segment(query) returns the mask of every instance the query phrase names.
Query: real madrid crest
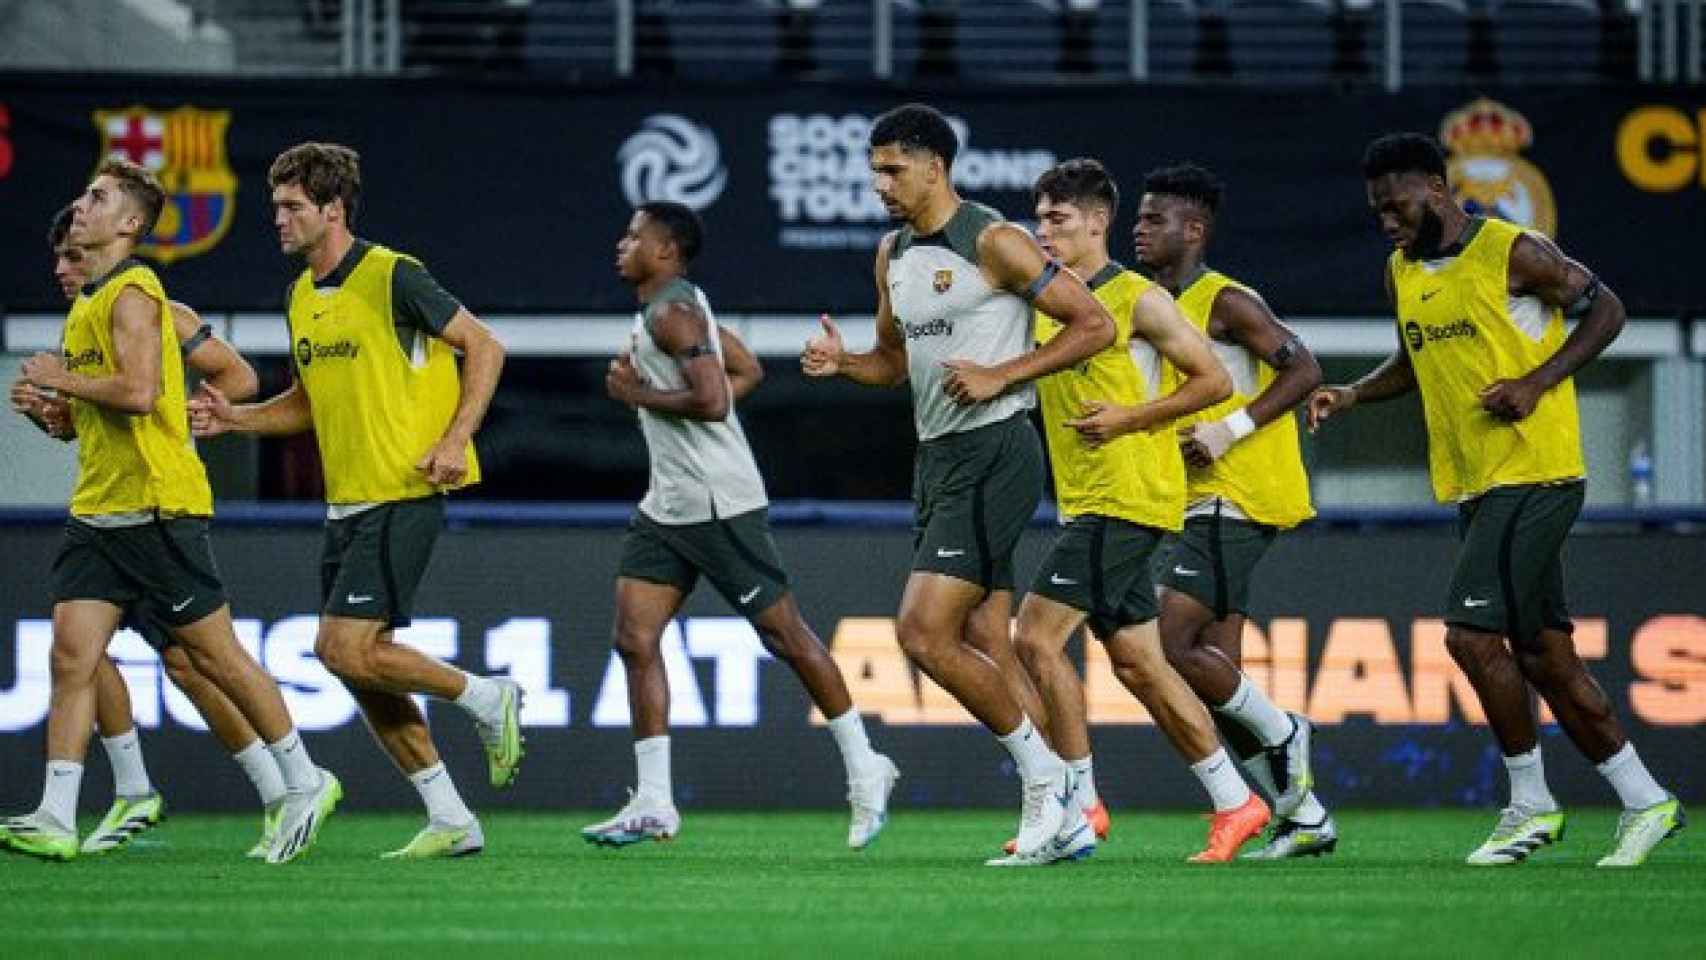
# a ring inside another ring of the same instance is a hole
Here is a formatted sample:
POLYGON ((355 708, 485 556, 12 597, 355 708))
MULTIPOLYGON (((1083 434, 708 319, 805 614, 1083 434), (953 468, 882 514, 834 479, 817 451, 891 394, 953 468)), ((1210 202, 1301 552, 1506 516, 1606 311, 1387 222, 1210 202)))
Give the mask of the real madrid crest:
POLYGON ((938 295, 946 293, 951 287, 953 283, 953 271, 949 269, 939 269, 934 271, 932 287, 938 295))
POLYGON ((1534 140, 1532 126, 1520 113, 1494 100, 1483 97, 1445 116, 1440 128, 1440 140, 1449 152, 1448 179, 1455 197, 1468 212, 1497 217, 1551 236, 1556 234, 1557 218, 1553 194, 1544 173, 1519 154, 1534 140))

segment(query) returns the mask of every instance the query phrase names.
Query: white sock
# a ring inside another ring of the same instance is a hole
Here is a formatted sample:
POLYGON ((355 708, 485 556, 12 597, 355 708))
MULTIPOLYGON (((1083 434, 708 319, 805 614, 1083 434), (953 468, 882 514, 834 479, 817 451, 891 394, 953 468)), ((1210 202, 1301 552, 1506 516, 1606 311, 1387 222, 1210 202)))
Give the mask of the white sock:
POLYGON ((1073 773, 1074 783, 1074 795, 1082 809, 1090 809, 1098 802, 1099 796, 1095 786, 1091 754, 1080 759, 1065 761, 1073 773))
POLYGON ((997 736, 1001 743, 1008 749, 1023 780, 1029 781, 1054 776, 1062 769, 1063 762, 1048 746, 1027 716, 1022 718, 1020 725, 1008 734, 997 736))
POLYGON ((502 686, 490 678, 483 677, 463 672, 466 681, 464 691, 454 699, 455 703, 477 719, 490 721, 495 716, 501 707, 503 690, 502 686))
POLYGON ((1621 799, 1625 809, 1638 810, 1666 801, 1670 797, 1651 775, 1639 757, 1632 743, 1626 741, 1625 745, 1611 757, 1595 767, 1606 777, 1621 799))
POLYGON ((445 766, 442 762, 408 775, 426 806, 429 820, 433 823, 451 827, 461 827, 472 823, 475 818, 460 796, 445 766))
POLYGON ((635 741, 634 746, 638 775, 637 794, 671 803, 673 796, 671 774, 670 737, 666 734, 651 737, 635 741))
POLYGON ((267 749, 276 762, 287 791, 293 793, 308 793, 319 789, 321 782, 320 772, 314 765, 297 730, 293 727, 286 735, 276 742, 267 745, 267 749))
POLYGON ((849 780, 853 779, 876 758, 869 742, 862 718, 855 706, 839 716, 828 721, 828 726, 841 753, 849 780))
POLYGON ((1235 720, 1257 737, 1264 746, 1271 747, 1279 745, 1292 735, 1294 723, 1292 719, 1273 704, 1261 690, 1249 681, 1248 676, 1241 676, 1239 685, 1227 702, 1214 708, 1218 712, 1235 720))
POLYGON ((1210 795, 1211 802, 1216 812, 1223 812, 1237 808, 1249 801, 1250 791, 1223 746, 1206 758, 1190 767, 1210 795))
POLYGON ((1323 822, 1328 813, 1311 790, 1297 809, 1293 811, 1289 818, 1293 822, 1310 826, 1316 826, 1323 822))
POLYGON ((1546 782, 1539 744, 1523 754, 1503 757, 1510 780, 1512 805, 1523 805, 1540 812, 1548 812, 1556 809, 1557 805, 1546 782))
POLYGON ((283 798, 286 791, 283 777, 277 762, 258 737, 244 748, 233 754, 233 758, 248 777, 256 789, 263 807, 269 807, 283 798))
POLYGON ((115 794, 120 797, 134 799, 145 797, 153 793, 136 729, 127 732, 114 737, 102 737, 101 741, 109 759, 113 773, 115 794))
POLYGON ((84 769, 83 764, 65 761, 49 761, 46 766, 43 795, 40 811, 51 817, 60 826, 75 832, 76 826, 76 813, 81 780, 84 769))

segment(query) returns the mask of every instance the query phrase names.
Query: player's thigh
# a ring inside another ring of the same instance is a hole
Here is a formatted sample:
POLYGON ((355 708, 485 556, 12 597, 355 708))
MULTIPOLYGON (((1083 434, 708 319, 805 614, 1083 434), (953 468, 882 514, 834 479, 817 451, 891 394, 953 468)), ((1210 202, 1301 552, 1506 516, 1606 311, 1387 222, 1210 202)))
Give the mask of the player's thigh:
POLYGON ((444 522, 444 498, 437 495, 420 499, 384 503, 354 515, 328 522, 322 558, 322 616, 377 622, 390 630, 410 624, 413 606, 444 522))
POLYGON ((1081 609, 1032 591, 1026 594, 1018 612, 1015 643, 1021 658, 1029 658, 1041 654, 1053 655, 1063 650, 1072 635, 1085 621, 1086 613, 1081 609))
POLYGON ((1129 672, 1141 678, 1152 678, 1164 670, 1170 670, 1162 647, 1157 622, 1151 621, 1127 625, 1098 636, 1102 638, 1112 667, 1118 672, 1129 672))
POLYGON ((103 657, 112 636, 118 629, 123 613, 121 608, 107 601, 91 599, 70 599, 55 602, 52 612, 53 635, 51 658, 53 675, 57 679, 92 680, 98 663, 103 657))
POLYGON ((100 542, 101 531, 72 519, 64 528, 60 546, 49 572, 50 595, 54 604, 70 601, 101 601, 122 609, 130 607, 140 599, 141 590, 106 553, 100 542))
POLYGON ((915 570, 909 577, 904 588, 897 617, 897 629, 903 648, 921 647, 960 642, 971 615, 985 599, 988 592, 980 586, 961 578, 936 572, 915 570))
POLYGON ((932 442, 920 451, 915 493, 919 511, 912 570, 944 574, 997 591, 1014 587, 1013 553, 1040 500, 1044 471, 1040 445, 1027 419, 1016 418, 932 442))
POLYGON ((1265 525, 1213 515, 1188 518, 1174 545, 1173 555, 1160 579, 1164 587, 1192 597, 1220 619, 1235 613, 1247 613, 1249 593, 1255 569, 1277 535, 1275 529, 1265 525))
POLYGON ((1562 589, 1562 550, 1569 531, 1581 509, 1583 488, 1581 484, 1498 488, 1459 509, 1460 550, 1447 597, 1446 623, 1485 633, 1505 635, 1516 645, 1528 644, 1544 626, 1568 626, 1562 589), (1562 617, 1563 625, 1547 621, 1562 617))
POLYGON ((767 510, 761 509, 705 523, 689 525, 670 531, 671 540, 678 550, 738 613, 749 620, 755 620, 789 593, 789 580, 768 525, 767 510))
POLYGON ((1131 626, 1145 624, 1159 637, 1157 625, 1160 609, 1153 572, 1153 560, 1165 537, 1164 531, 1122 520, 1109 519, 1099 554, 1092 559, 1091 567, 1098 575, 1094 588, 1095 608, 1090 611, 1089 624, 1098 637, 1110 637, 1131 626))

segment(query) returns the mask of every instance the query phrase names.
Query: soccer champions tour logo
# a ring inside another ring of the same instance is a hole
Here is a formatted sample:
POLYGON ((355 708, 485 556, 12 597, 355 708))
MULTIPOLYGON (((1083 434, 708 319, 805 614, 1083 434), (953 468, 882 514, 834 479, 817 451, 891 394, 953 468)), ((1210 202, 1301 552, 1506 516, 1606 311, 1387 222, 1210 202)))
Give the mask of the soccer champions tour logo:
POLYGON ((678 202, 697 210, 704 210, 718 199, 727 183, 728 172, 721 162, 719 144, 711 129, 674 114, 659 114, 645 118, 640 131, 629 137, 619 148, 617 156, 623 192, 631 206, 658 201, 678 202))
MULTIPOLYGON (((1310 656, 1311 622, 1284 616, 1261 626, 1247 625, 1242 639, 1246 672, 1281 708, 1305 713, 1320 724, 1337 724, 1355 716, 1382 725, 1486 724, 1479 700, 1445 648, 1443 621, 1422 618, 1403 625, 1380 618, 1344 617, 1325 620, 1320 655, 1310 656), (1408 630, 1407 655, 1400 654, 1399 629, 1408 630)), ((534 728, 628 728, 627 672, 613 651, 587 676, 560 680, 554 669, 553 622, 545 617, 513 617, 491 628, 477 642, 464 636, 456 619, 425 617, 397 633, 398 639, 446 661, 463 660, 512 677, 527 691, 522 725, 534 728)), ((760 667, 770 657, 746 621, 732 617, 692 617, 672 622, 661 643, 671 691, 669 724, 681 728, 741 728, 757 726, 764 716, 760 667)), ((948 694, 910 666, 896 641, 894 620, 887 617, 844 617, 835 627, 831 647, 859 709, 890 726, 971 726, 976 722, 948 694)), ((1644 725, 1685 727, 1706 721, 1706 616, 1665 614, 1647 618, 1616 646, 1629 649, 1631 681, 1623 688, 1608 684, 1608 692, 1644 725)), ((333 730, 358 722, 356 703, 313 653, 318 621, 313 615, 292 615, 266 625, 254 618, 235 621, 240 641, 279 682, 293 715, 304 730, 333 730)), ((51 620, 16 620, 10 675, 0 672, 0 733, 29 730, 46 720, 50 693, 51 620)), ((156 729, 168 718, 181 728, 206 729, 198 711, 164 676, 159 660, 138 636, 125 630, 109 649, 131 689, 137 724, 156 729)), ((1109 725, 1149 724, 1153 721, 1120 685, 1099 642, 1085 644, 1086 697, 1091 723, 1109 725)), ((1607 658, 1612 642, 1605 619, 1580 618, 1575 633, 1576 650, 1589 663, 1607 658)), ((576 635, 602 635, 602 628, 577 630, 576 635)), ((808 718, 794 716, 772 720, 789 724, 808 718)), ((1542 721, 1553 722, 1542 703, 1542 721)), ((824 723, 814 710, 810 723, 824 723)))
POLYGON ((124 109, 95 111, 92 119, 101 136, 100 159, 119 158, 132 161, 155 173, 166 193, 166 201, 156 229, 138 248, 138 253, 166 264, 178 259, 200 255, 215 247, 226 234, 233 219, 237 179, 228 162, 225 140, 231 117, 230 111, 215 111, 185 106, 167 112, 134 105, 124 109))

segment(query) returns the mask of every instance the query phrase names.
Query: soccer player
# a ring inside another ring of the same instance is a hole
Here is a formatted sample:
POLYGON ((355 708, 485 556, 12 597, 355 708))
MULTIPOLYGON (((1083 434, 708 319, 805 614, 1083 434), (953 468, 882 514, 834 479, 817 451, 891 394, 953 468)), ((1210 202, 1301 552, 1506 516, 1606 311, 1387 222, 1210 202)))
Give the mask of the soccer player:
MULTIPOLYGON (((859 851, 873 842, 885 824, 888 799, 899 773, 889 758, 874 751, 837 665, 801 615, 768 528, 766 491, 734 406, 725 344, 739 340, 716 326, 707 297, 685 274, 702 245, 703 227, 697 215, 683 204, 658 202, 639 206, 617 245, 617 269, 641 302, 628 349, 611 362, 606 384, 610 397, 637 410, 650 459, 650 481, 625 536, 616 580, 614 644, 626 669, 639 788, 615 816, 581 831, 589 842, 617 846, 676 835, 681 818, 673 802, 667 722, 669 694, 660 638, 702 574, 751 625, 766 648, 794 671, 825 718, 844 761, 852 814, 847 845, 859 851)), ((749 370, 751 358, 741 346, 734 362, 749 370)))
POLYGON ((1113 342, 1116 324, 1081 281, 1044 254, 1030 234, 983 205, 960 200, 950 179, 957 138, 944 116, 927 105, 907 104, 878 117, 869 136, 873 186, 888 212, 903 224, 881 241, 875 260, 876 346, 869 352, 848 353, 835 323, 824 317, 822 334, 807 343, 801 361, 808 376, 843 376, 862 384, 890 387, 910 381, 919 446, 915 473, 916 549, 897 618, 898 641, 909 658, 946 690, 1009 749, 1022 781, 1022 810, 1016 848, 1018 862, 1069 854, 1085 815, 1072 801, 1072 772, 1045 740, 1003 673, 1019 669, 1006 629, 1014 587, 1013 550, 1042 497, 1043 455, 1027 412, 1036 404, 1031 381, 1086 360, 1113 342), (1031 349, 1031 305, 1060 320, 1063 329, 1047 343, 1031 349))
POLYGON ((304 257, 307 267, 287 290, 287 315, 297 378, 287 390, 262 404, 232 405, 218 389, 204 384, 191 404, 197 436, 236 430, 276 436, 314 430, 321 457, 328 504, 321 568, 322 616, 314 649, 326 667, 351 690, 378 742, 415 786, 427 810, 428 824, 406 845, 384 856, 409 859, 468 855, 484 849, 482 829, 440 760, 423 715, 409 694, 422 693, 455 703, 469 713, 485 746, 493 786, 513 783, 522 755, 519 684, 465 673, 395 640, 395 629, 409 625, 413 601, 444 520, 446 492, 478 482, 479 468, 472 442, 500 375, 505 351, 487 327, 439 286, 415 258, 353 236, 362 180, 357 153, 342 145, 308 142, 281 152, 269 171, 275 225, 283 252, 304 257), (454 349, 465 354, 465 370, 459 375, 454 349))
MULTIPOLYGON (((109 655, 100 657, 95 670, 96 726, 113 770, 116 799, 99 825, 82 843, 81 853, 94 854, 115 850, 162 820, 164 800, 151 784, 133 719, 129 689, 109 655)), ((278 766, 240 712, 195 666, 180 644, 146 612, 132 612, 131 623, 160 654, 167 675, 202 713, 215 737, 229 750, 259 792, 264 811, 262 836, 248 851, 249 857, 263 858, 270 846, 285 793, 278 766)), ((256 392, 258 381, 252 368, 187 305, 170 300, 169 307, 183 362, 232 397, 246 398, 256 392)), ((54 275, 68 301, 74 301, 87 277, 84 250, 67 241, 73 213, 69 205, 56 215, 48 236, 55 258, 54 275)), ((22 379, 14 385, 15 406, 51 436, 67 441, 76 439, 67 399, 43 394, 22 379)))
MULTIPOLYGON (((1207 846, 1191 858, 1194 862, 1227 862, 1270 818, 1266 804, 1249 790, 1217 739, 1207 711, 1163 655, 1151 561, 1167 532, 1179 530, 1185 505, 1184 467, 1172 423, 1229 395, 1231 382, 1200 333, 1186 321, 1166 290, 1109 258, 1108 235, 1120 203, 1116 183, 1100 162, 1080 157, 1048 169, 1034 185, 1039 240, 1044 250, 1084 281, 1115 319, 1115 342, 1086 361, 1041 378, 1037 384, 1063 528, 1019 609, 1016 646, 1050 710, 1054 746, 1075 771, 1076 806, 1093 810, 1101 806, 1095 794, 1082 681, 1064 649, 1068 640, 1085 622, 1106 647, 1115 674, 1146 706, 1208 792, 1214 808, 1207 846), (1162 396, 1163 388, 1177 378, 1177 389, 1162 396)), ((1046 345, 1063 329, 1041 308, 1035 318, 1035 339, 1046 345)))
POLYGON ((1648 772, 1614 715, 1610 701, 1575 653, 1564 589, 1562 547, 1583 503, 1585 479, 1573 375, 1617 337, 1626 316, 1619 298, 1590 269, 1566 256, 1551 239, 1502 220, 1468 215, 1453 198, 1441 147, 1423 134, 1399 133, 1373 140, 1362 159, 1368 202, 1392 249, 1384 278, 1397 313, 1398 351, 1354 384, 1323 387, 1310 396, 1310 428, 1359 404, 1382 401, 1417 390, 1421 393, 1434 491, 1439 501, 1458 504, 1460 549, 1447 596, 1447 648, 1477 693, 1505 759, 1512 795, 1489 838, 1467 857, 1475 865, 1514 864, 1563 836, 1565 818, 1546 784, 1529 689, 1543 696, 1572 742, 1608 780, 1624 805, 1612 851, 1597 862, 1603 867, 1635 866, 1684 823, 1681 805, 1648 772), (1566 336, 1564 316, 1579 321, 1566 336))
POLYGON ((153 229, 164 203, 164 192, 151 173, 127 161, 105 161, 74 207, 68 241, 83 250, 88 278, 65 321, 62 356, 42 352, 24 363, 23 378, 36 388, 69 398, 70 430, 78 439, 78 472, 65 539, 52 573, 54 636, 52 690, 47 733, 47 765, 43 801, 34 813, 5 822, 3 841, 14 849, 44 858, 69 859, 78 853, 75 813, 85 754, 96 712, 95 679, 98 662, 129 608, 142 608, 169 628, 200 672, 217 686, 267 744, 287 789, 277 832, 267 852, 268 862, 287 862, 307 850, 342 794, 336 777, 312 765, 276 685, 239 645, 206 534, 213 505, 204 470, 188 437, 182 361, 166 295, 155 273, 131 256, 138 242, 153 229))
POLYGON ((1336 826, 1311 790, 1308 720, 1279 710, 1240 670, 1241 639, 1254 569, 1279 533, 1313 516, 1293 411, 1321 381, 1320 367, 1304 342, 1274 316, 1258 292, 1208 267, 1204 260, 1222 201, 1223 185, 1211 171, 1191 163, 1155 170, 1147 176, 1134 237, 1140 265, 1175 296, 1185 318, 1207 337, 1212 350, 1232 376, 1232 396, 1181 421, 1179 438, 1188 468, 1186 521, 1163 579, 1160 631, 1167 657, 1213 713, 1228 744, 1255 780, 1269 788, 1278 820, 1270 843, 1245 858, 1272 859, 1330 852, 1337 843, 1336 826))

